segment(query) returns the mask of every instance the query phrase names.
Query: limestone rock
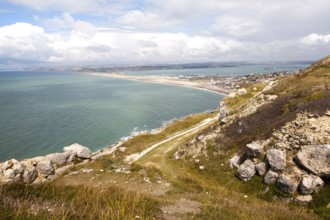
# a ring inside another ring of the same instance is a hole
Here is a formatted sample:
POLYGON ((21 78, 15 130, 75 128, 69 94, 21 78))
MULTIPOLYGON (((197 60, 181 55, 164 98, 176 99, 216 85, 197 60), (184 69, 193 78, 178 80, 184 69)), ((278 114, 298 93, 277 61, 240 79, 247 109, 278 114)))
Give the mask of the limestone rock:
POLYGON ((24 170, 23 175, 22 173, 22 178, 24 183, 31 183, 37 178, 38 174, 38 173, 35 167, 31 166, 30 167, 26 167, 24 170))
POLYGON ((229 113, 228 109, 224 106, 222 106, 221 108, 220 106, 219 113, 219 118, 218 119, 220 120, 227 116, 229 113))
POLYGON ((38 163, 36 167, 36 168, 38 171, 40 173, 47 176, 50 175, 54 174, 55 171, 53 166, 51 162, 51 160, 47 159, 44 160, 39 162, 38 163))
POLYGON ((266 157, 269 164, 273 170, 284 170, 286 165, 286 155, 285 151, 280 150, 276 149, 269 149, 267 152, 267 153, 266 157))
POLYGON ((247 153, 248 156, 251 157, 257 157, 263 153, 263 146, 258 142, 253 142, 251 143, 246 145, 247 153))
POLYGON ((276 95, 265 95, 265 97, 264 97, 266 101, 272 101, 278 98, 278 96, 276 95))
POLYGON ((275 184, 275 183, 277 180, 279 175, 277 175, 279 174, 271 170, 269 170, 265 176, 264 178, 264 182, 268 185, 275 184))
POLYGON ((15 176, 15 171, 12 169, 11 168, 4 170, 3 173, 5 179, 13 179, 15 176))
POLYGON ((17 174, 12 180, 12 182, 16 183, 21 182, 21 174, 17 174))
POLYGON ((237 91, 237 95, 239 95, 239 96, 247 94, 247 92, 245 88, 241 88, 243 89, 238 89, 237 91))
POLYGON ((230 159, 229 160, 229 164, 231 168, 235 168, 233 167, 239 168, 240 165, 243 159, 243 157, 238 155, 236 155, 230 159))
POLYGON ((9 161, 4 162, 2 166, 2 169, 5 170, 6 170, 12 167, 13 165, 13 164, 12 160, 7 160, 9 161))
POLYGON ((259 162, 261 163, 257 163, 256 166, 256 170, 258 174, 262 176, 263 175, 266 173, 267 165, 265 162, 259 162))
POLYGON ((313 199, 311 195, 299 195, 301 196, 297 196, 295 199, 295 201, 302 204, 306 204, 312 201, 313 199))
POLYGON ((21 174, 23 172, 23 168, 20 163, 20 162, 15 159, 10 160, 12 161, 13 165, 11 168, 12 169, 13 169, 16 174, 21 174))
POLYGON ((319 191, 319 190, 324 184, 323 180, 320 177, 312 175, 307 175, 303 176, 299 186, 299 190, 301 194, 306 195, 311 194, 311 193, 319 191))
POLYGON ((318 176, 323 177, 329 178, 330 176, 330 145, 304 145, 306 146, 301 146, 301 148, 295 158, 297 163, 304 169, 318 176))
POLYGON ((256 173, 255 165, 251 160, 247 160, 242 164, 240 165, 238 170, 237 171, 237 176, 241 179, 246 181, 251 179, 256 173))
POLYGON ((277 187, 283 191, 284 192, 290 194, 288 193, 292 193, 296 191, 298 187, 298 183, 297 183, 290 178, 289 176, 283 174, 281 175, 280 175, 276 183, 277 187))
POLYGON ((227 95, 229 96, 226 97, 231 98, 235 98, 236 94, 237 93, 233 92, 227 95))
POLYGON ((62 166, 66 164, 69 157, 70 157, 70 153, 66 152, 62 152, 64 153, 55 153, 47 155, 46 157, 51 160, 52 163, 58 166, 62 166))
POLYGON ((89 149, 89 148, 83 146, 77 143, 76 143, 69 146, 67 146, 63 148, 64 152, 67 152, 71 154, 71 155, 75 155, 79 157, 79 158, 90 159, 92 155, 90 150, 89 149))

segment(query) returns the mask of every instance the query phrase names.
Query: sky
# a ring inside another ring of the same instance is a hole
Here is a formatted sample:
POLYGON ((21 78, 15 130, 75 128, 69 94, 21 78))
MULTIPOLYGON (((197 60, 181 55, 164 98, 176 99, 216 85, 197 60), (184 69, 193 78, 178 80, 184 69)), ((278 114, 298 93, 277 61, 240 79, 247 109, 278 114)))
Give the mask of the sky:
POLYGON ((330 0, 213 0, 97 0, 0 0, 0 65, 36 64, 61 65, 140 64, 190 63, 203 62, 248 61, 283 61, 316 60, 330 54, 330 0))

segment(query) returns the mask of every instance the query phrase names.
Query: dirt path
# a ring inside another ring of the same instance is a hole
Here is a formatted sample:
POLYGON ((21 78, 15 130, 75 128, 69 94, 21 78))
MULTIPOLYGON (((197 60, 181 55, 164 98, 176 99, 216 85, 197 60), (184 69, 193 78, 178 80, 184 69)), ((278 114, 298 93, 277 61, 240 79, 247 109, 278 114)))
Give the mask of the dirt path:
MULTIPOLYGON (((217 117, 213 117, 215 118, 210 118, 206 119, 194 127, 190 129, 179 133, 171 137, 153 145, 146 149, 141 152, 129 155, 125 158, 125 162, 129 163, 130 164, 138 160, 153 150, 166 143, 171 141, 175 139, 183 136, 189 133, 191 133, 195 131, 197 131, 207 125, 217 120, 217 117)), ((172 149, 167 149, 166 152, 168 152, 172 149)))

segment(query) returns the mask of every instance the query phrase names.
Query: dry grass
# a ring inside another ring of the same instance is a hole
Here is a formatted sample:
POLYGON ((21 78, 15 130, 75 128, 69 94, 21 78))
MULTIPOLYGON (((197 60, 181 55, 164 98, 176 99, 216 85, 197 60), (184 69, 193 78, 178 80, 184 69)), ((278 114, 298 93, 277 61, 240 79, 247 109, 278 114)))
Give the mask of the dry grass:
POLYGON ((0 219, 115 219, 121 220, 124 219, 135 219, 135 216, 139 216, 142 219, 153 219, 159 215, 158 203, 154 200, 136 193, 128 192, 126 189, 117 187, 104 187, 99 188, 79 186, 61 186, 54 184, 45 184, 32 186, 28 186, 12 184, 13 185, 5 185, 0 188, 1 197, 0 204, 0 219))

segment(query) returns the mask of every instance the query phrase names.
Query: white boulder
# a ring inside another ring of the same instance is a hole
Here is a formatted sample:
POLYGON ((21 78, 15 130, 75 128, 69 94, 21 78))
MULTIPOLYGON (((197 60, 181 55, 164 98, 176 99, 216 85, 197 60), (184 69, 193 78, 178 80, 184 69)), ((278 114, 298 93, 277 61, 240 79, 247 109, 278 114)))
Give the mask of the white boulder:
POLYGON ((71 145, 63 148, 64 152, 67 152, 71 154, 71 155, 75 155, 80 158, 86 159, 90 159, 92 155, 90 149, 81 145, 77 143, 71 145))

